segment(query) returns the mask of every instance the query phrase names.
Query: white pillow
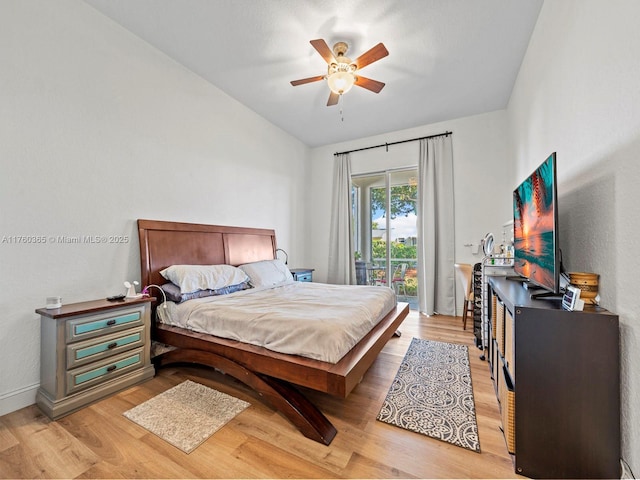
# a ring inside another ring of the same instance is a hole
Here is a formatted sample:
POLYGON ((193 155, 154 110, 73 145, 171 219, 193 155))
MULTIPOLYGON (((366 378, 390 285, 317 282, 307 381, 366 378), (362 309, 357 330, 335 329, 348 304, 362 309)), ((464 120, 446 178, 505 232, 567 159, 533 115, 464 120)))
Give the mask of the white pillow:
POLYGON ((249 280, 246 273, 239 269, 230 265, 173 265, 159 272, 163 277, 179 287, 182 293, 189 293, 201 290, 214 290, 223 288, 227 286, 240 284, 249 280))
POLYGON ((250 283, 253 287, 276 286, 294 282, 292 274, 284 263, 278 259, 272 260, 265 260, 242 265, 239 268, 245 272, 250 277, 250 283))

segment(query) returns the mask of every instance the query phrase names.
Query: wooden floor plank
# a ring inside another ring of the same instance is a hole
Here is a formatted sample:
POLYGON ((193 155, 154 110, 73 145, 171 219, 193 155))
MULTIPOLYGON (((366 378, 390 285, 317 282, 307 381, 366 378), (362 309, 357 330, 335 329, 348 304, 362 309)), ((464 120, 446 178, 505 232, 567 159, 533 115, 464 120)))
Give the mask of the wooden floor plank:
POLYGON ((13 435, 6 424, 0 418, 0 453, 19 444, 19 440, 13 435))
POLYGON ((330 446, 325 446, 304 437, 281 415, 262 402, 257 394, 235 380, 213 370, 195 367, 173 367, 161 369, 153 379, 119 393, 54 422, 47 420, 34 405, 0 418, 0 478, 282 478, 516 478, 500 427, 500 416, 487 362, 481 360, 470 328, 463 332, 460 318, 441 316, 425 317, 412 311, 401 327, 402 336, 391 339, 360 383, 346 399, 334 398, 322 393, 302 390, 338 428, 338 434, 330 446), (477 453, 374 420, 413 336, 422 338, 468 345, 481 452, 477 453), (188 379, 201 383, 249 402, 250 406, 189 455, 172 446, 125 418, 121 413, 188 379))
POLYGON ((9 431, 18 441, 17 445, 0 453, 0 477, 5 478, 51 478, 76 477, 92 467, 99 459, 85 443, 68 431, 59 422, 52 422, 34 405, 2 417, 3 423, 9 431))

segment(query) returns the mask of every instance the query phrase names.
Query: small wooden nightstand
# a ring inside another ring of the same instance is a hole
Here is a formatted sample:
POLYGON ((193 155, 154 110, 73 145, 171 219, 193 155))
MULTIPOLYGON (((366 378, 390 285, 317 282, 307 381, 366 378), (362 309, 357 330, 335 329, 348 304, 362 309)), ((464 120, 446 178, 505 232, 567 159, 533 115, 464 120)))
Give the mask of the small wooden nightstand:
POLYGON ((290 269, 290 273, 291 272, 295 281, 302 282, 312 282, 312 277, 314 269, 300 268, 295 269, 290 269))
POLYGON ((59 418, 118 391, 154 377, 154 368, 150 361, 150 304, 156 298, 147 297, 110 302, 106 299, 65 305, 56 309, 39 308, 35 312, 41 315, 41 382, 36 397, 36 404, 52 419, 59 418))

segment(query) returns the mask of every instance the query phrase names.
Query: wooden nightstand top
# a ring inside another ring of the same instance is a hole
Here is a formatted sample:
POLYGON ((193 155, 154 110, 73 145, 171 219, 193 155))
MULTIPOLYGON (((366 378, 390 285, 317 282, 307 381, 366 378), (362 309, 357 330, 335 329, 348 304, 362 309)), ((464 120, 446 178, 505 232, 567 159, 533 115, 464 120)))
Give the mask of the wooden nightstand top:
POLYGON ((125 307, 141 303, 156 301, 155 297, 146 296, 132 299, 124 299, 120 301, 109 301, 104 299, 75 303, 63 305, 62 307, 54 309, 40 308, 34 311, 42 316, 57 319, 64 318, 77 315, 81 315, 111 309, 125 307))

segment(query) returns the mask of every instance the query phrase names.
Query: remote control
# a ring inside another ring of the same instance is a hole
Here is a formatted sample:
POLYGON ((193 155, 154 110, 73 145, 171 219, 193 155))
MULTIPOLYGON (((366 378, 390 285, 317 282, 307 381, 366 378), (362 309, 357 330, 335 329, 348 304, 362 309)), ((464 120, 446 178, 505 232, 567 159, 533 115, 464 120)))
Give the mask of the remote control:
POLYGON ((120 295, 116 295, 107 297, 107 300, 110 301, 115 301, 124 300, 125 298, 125 294, 118 294, 120 295))

